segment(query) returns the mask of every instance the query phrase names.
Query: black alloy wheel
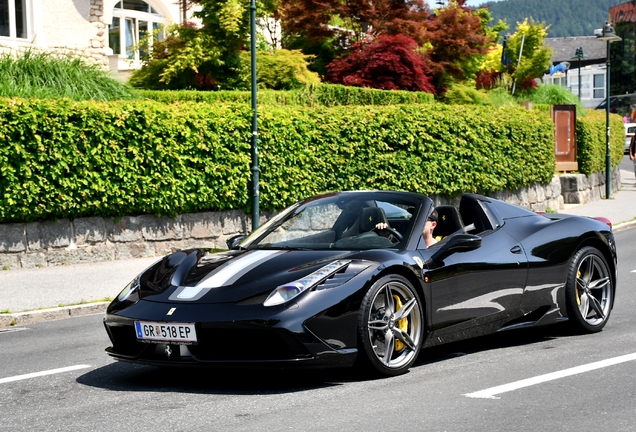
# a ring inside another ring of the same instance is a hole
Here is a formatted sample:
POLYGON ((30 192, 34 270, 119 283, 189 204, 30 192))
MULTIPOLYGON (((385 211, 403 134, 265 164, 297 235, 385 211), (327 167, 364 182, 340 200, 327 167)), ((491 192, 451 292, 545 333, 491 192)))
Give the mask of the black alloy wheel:
POLYGON ((377 280, 366 294, 362 302, 358 320, 358 335, 361 345, 359 354, 364 362, 371 366, 373 370, 385 376, 394 376, 406 373, 418 356, 425 331, 424 316, 422 307, 418 294, 409 281, 400 275, 388 275, 377 280))
POLYGON ((570 323, 578 331, 585 333, 591 333, 601 331, 608 321, 613 304, 614 294, 614 282, 611 276, 610 268, 604 256, 595 248, 587 246, 581 249, 574 255, 571 262, 566 287, 566 301, 570 323))

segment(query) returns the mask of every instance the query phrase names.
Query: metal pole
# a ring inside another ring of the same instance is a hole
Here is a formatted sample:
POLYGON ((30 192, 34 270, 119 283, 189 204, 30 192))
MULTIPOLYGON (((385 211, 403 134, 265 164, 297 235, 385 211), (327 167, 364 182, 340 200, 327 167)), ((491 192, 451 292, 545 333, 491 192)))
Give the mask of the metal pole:
POLYGON ((580 102, 581 100, 581 57, 579 57, 578 77, 578 96, 580 102))
MULTIPOLYGON (((525 34, 522 34, 522 40, 519 55, 517 64, 517 68, 519 67, 523 51, 525 39, 525 34)), ((511 94, 514 95, 516 87, 516 77, 513 81, 513 86, 511 94)))
POLYGON ((606 43, 607 50, 606 69, 606 199, 610 199, 611 191, 610 156, 610 120, 609 122, 610 114, 610 43, 609 39, 606 43))
POLYGON ((251 42, 250 46, 251 54, 251 84, 252 108, 253 112, 252 123, 251 152, 252 192, 251 215, 252 221, 252 231, 259 227, 259 179, 260 173, 258 165, 258 132, 257 109, 257 94, 256 71, 256 7, 255 0, 251 0, 250 7, 250 34, 251 42))

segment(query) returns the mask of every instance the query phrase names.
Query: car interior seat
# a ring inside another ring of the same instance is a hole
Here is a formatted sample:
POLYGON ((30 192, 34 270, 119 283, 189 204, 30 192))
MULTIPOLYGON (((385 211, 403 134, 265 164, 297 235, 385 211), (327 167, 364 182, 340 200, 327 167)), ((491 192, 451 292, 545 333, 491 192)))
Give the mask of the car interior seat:
POLYGON ((433 231, 433 237, 445 237, 463 228, 463 225, 461 221, 459 213, 456 207, 452 206, 438 206, 434 209, 437 212, 438 218, 437 224, 433 231))
POLYGON ((378 207, 364 207, 359 219, 359 232, 362 233, 367 232, 373 230, 378 223, 388 223, 385 213, 383 209, 378 207))
POLYGON ((470 194, 466 194, 461 197, 459 208, 459 212, 464 225, 468 226, 474 223, 474 229, 468 231, 469 233, 474 234, 480 233, 489 230, 493 229, 492 225, 487 217, 476 196, 470 194))

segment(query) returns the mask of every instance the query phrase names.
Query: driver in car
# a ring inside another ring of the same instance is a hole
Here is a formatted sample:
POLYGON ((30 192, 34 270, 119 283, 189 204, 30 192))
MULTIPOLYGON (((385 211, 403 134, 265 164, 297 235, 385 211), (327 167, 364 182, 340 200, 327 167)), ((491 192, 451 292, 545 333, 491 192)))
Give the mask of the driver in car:
MULTIPOLYGON (((433 232, 438 222, 438 214, 436 210, 433 210, 429 215, 425 224, 422 234, 425 243, 427 248, 438 242, 433 236, 433 232)), ((389 226, 387 223, 381 222, 375 225, 375 229, 378 230, 379 234, 388 237, 389 233, 384 234, 384 230, 389 226)))

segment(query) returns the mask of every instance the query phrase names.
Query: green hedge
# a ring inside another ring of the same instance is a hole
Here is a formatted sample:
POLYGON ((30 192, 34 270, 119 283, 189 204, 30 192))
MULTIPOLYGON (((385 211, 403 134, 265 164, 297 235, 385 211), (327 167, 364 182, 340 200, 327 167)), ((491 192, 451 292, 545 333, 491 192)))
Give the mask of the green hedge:
MULTIPOLYGON (((433 103, 435 97, 431 94, 422 92, 396 91, 388 91, 329 84, 313 84, 299 90, 258 90, 257 97, 258 105, 276 105, 327 106, 350 105, 384 105, 433 103)), ((138 94, 142 97, 164 103, 173 103, 179 101, 184 101, 214 103, 222 102, 251 104, 251 91, 213 91, 209 92, 195 91, 167 91, 139 90, 138 94)))
POLYGON ((414 106, 394 107, 346 107, 294 110, 270 107, 261 116, 261 151, 263 162, 263 191, 268 207, 279 208, 295 200, 323 191, 357 189, 393 189, 448 196, 470 191, 484 193, 506 189, 513 189, 536 182, 550 182, 555 166, 552 139, 552 127, 549 118, 520 109, 481 109, 473 107, 434 105, 414 106))
POLYGON ((74 102, 62 99, 40 100, 5 100, 0 101, 0 222, 19 221, 86 216, 116 216, 147 213, 172 215, 209 209, 242 208, 247 200, 245 179, 249 156, 245 129, 250 113, 249 107, 200 105, 167 106, 154 102, 74 102))
MULTIPOLYGON (((595 172, 604 172, 606 168, 606 113, 602 110, 586 110, 586 116, 577 118, 577 143, 578 171, 584 174, 589 175, 595 172)), ((610 161, 612 167, 619 165, 622 159, 624 150, 625 134, 622 118, 616 114, 610 114, 610 161)))
MULTIPOLYGON (((208 210, 249 209, 251 110, 246 104, 209 104, 184 102, 167 105, 151 101, 121 102, 75 102, 68 100, 38 100, 0 99, 0 222, 25 221, 84 216, 116 216, 142 214, 172 215, 208 210)), ((554 172, 553 133, 548 116, 518 108, 497 108, 427 105, 322 107, 264 106, 259 113, 261 188, 261 209, 276 210, 315 193, 348 189, 394 189, 449 196, 468 191, 484 192, 516 188, 536 182, 549 182, 554 172)))

